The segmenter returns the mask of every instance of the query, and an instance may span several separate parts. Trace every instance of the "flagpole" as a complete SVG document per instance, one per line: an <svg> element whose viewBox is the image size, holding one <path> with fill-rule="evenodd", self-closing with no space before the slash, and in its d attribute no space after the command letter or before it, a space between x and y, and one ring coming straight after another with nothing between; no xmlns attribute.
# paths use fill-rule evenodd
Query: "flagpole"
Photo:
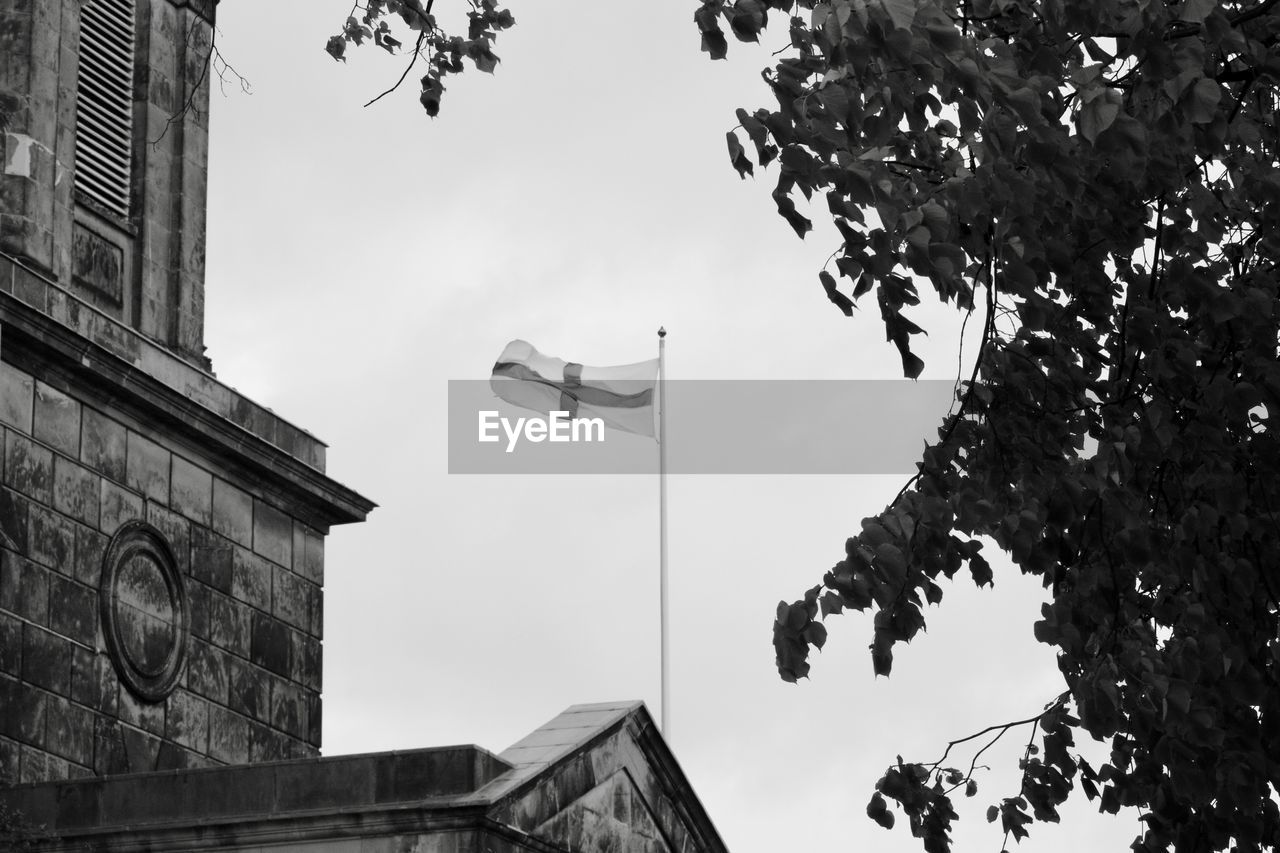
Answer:
<svg viewBox="0 0 1280 853"><path fill-rule="evenodd" d="M667 535L666 442L665 359L665 328L658 329L659 369L658 396L659 417L658 428L659 462L660 593L661 695L660 728L665 738L670 742L669 677L668 585Z"/></svg>

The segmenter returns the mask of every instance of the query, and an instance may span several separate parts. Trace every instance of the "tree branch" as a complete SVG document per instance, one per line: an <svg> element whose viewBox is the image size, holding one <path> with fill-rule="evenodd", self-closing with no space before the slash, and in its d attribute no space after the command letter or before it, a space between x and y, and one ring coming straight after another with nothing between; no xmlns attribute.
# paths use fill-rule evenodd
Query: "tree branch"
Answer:
<svg viewBox="0 0 1280 853"><path fill-rule="evenodd" d="M1268 13L1280 0L1265 0L1255 6L1241 12L1231 19L1231 23L1234 27Z"/></svg>
<svg viewBox="0 0 1280 853"><path fill-rule="evenodd" d="M363 105L366 108L377 102L387 95L395 91L402 85L408 74L415 64L420 54L421 49L427 33L427 29L425 27L420 31L409 63L400 77L392 86Z"/></svg>

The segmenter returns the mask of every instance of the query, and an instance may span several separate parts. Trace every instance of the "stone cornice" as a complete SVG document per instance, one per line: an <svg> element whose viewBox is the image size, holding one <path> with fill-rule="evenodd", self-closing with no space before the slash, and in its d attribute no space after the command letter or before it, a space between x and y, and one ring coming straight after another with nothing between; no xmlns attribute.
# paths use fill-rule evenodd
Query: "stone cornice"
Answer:
<svg viewBox="0 0 1280 853"><path fill-rule="evenodd" d="M376 504L323 474L325 444L132 330L81 301L13 259L0 254L0 340L8 361L39 363L103 403L127 411L141 421L163 426L174 438L218 460L277 501L296 508L318 529L328 530L328 525L362 521Z"/></svg>

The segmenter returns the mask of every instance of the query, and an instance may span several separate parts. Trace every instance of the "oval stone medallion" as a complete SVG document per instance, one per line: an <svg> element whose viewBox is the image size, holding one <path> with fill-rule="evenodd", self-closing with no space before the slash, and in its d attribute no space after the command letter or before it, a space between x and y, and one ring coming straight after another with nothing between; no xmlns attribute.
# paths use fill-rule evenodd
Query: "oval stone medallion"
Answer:
<svg viewBox="0 0 1280 853"><path fill-rule="evenodd" d="M177 681L185 658L188 636L188 610L183 579L167 541L160 531L146 522L132 521L121 526L114 535L105 552L100 590L101 613L108 650L121 680L132 693L146 701L160 701L171 692Z"/></svg>

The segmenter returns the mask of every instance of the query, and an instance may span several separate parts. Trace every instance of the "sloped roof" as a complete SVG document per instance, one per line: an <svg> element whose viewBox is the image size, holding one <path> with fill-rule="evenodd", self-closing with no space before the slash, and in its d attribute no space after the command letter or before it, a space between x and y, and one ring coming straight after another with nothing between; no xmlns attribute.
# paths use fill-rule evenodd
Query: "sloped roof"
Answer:
<svg viewBox="0 0 1280 853"><path fill-rule="evenodd" d="M249 850L266 852L286 843L297 853L311 849L364 851L361 840L385 838L389 850L536 850L551 853L725 853L724 845L642 703L630 702L573 706L498 755L472 745L42 783L0 790L0 803L23 813L30 823L47 827L35 851L108 850Z"/></svg>

